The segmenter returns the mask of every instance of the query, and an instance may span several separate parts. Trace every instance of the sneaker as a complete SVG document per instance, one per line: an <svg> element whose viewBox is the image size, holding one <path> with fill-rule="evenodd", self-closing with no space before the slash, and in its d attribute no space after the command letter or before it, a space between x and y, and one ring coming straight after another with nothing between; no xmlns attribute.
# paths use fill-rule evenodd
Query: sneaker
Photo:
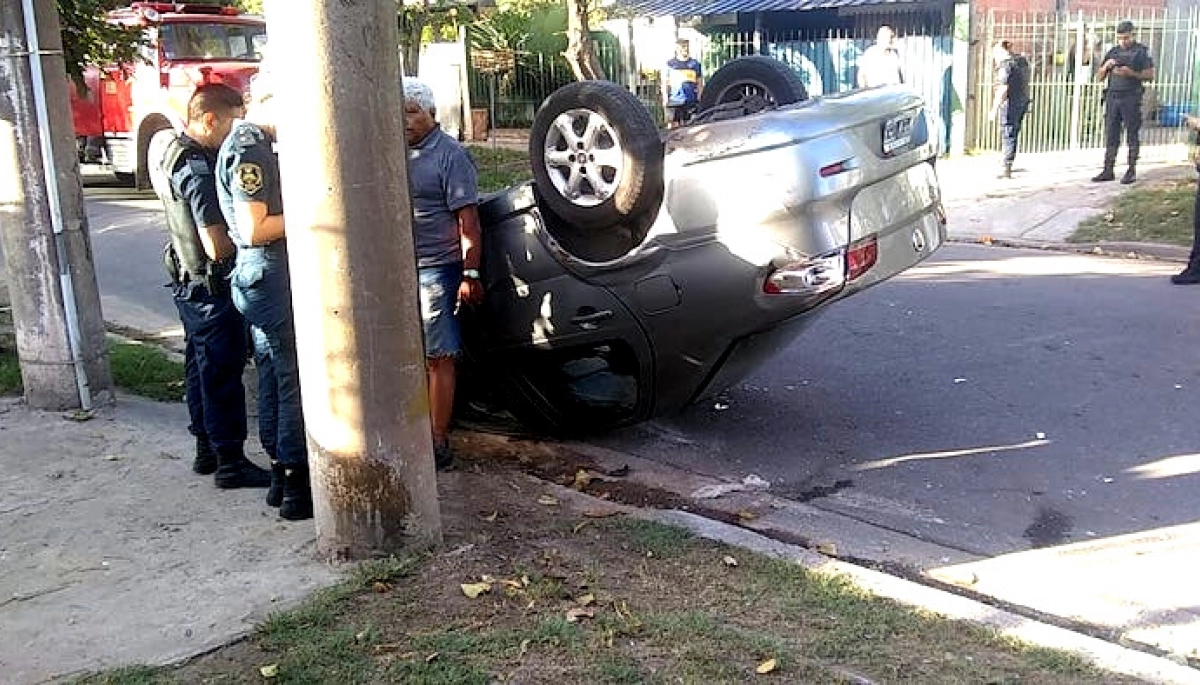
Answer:
<svg viewBox="0 0 1200 685"><path fill-rule="evenodd" d="M1099 174L1090 179L1094 182L1102 182L1111 181L1115 179L1115 173L1110 169L1105 169Z"/></svg>
<svg viewBox="0 0 1200 685"><path fill-rule="evenodd" d="M1001 169L996 178L1003 179L1012 179L1012 173L1011 168L1005 168Z"/></svg>
<svg viewBox="0 0 1200 685"><path fill-rule="evenodd" d="M1194 271L1186 268L1184 271L1171 277L1172 284L1179 285L1183 285L1200 284L1200 271Z"/></svg>
<svg viewBox="0 0 1200 685"><path fill-rule="evenodd" d="M451 469L454 465L454 455L452 449L448 441L440 444L434 444L435 467L437 471L446 471Z"/></svg>
<svg viewBox="0 0 1200 685"><path fill-rule="evenodd" d="M1136 179L1136 172L1134 168L1130 167L1124 174L1121 179L1121 184L1129 185L1133 183Z"/></svg>

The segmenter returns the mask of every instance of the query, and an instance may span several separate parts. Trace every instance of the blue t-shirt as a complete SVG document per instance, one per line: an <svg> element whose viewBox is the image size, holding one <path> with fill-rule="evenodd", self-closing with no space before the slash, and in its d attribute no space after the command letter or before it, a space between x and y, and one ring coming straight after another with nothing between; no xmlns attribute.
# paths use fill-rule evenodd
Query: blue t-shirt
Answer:
<svg viewBox="0 0 1200 685"><path fill-rule="evenodd" d="M248 234L249 227L237 227L233 202L258 201L267 204L268 215L283 215L283 208L278 159L273 149L273 140L257 125L239 120L223 143L217 157L218 194L231 238L239 248L251 247Z"/></svg>
<svg viewBox="0 0 1200 685"><path fill-rule="evenodd" d="M461 243L456 211L468 206L478 204L477 172L469 153L458 143L436 126L423 140L408 149L409 163L409 179L413 219L414 244L419 268L462 262Z"/></svg>
<svg viewBox="0 0 1200 685"><path fill-rule="evenodd" d="M667 61L668 72L669 94L668 104L672 106L682 104L695 104L698 100L698 81L702 75L700 62L694 58L683 60L673 58Z"/></svg>

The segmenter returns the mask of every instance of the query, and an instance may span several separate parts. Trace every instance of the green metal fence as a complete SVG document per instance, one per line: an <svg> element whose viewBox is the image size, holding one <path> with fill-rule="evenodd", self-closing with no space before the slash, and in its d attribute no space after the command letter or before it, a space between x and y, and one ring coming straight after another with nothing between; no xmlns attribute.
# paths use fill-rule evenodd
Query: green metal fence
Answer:
<svg viewBox="0 0 1200 685"><path fill-rule="evenodd" d="M471 48L468 40L468 77L472 107L488 109L493 128L528 128L532 123L537 107L554 90L574 80L571 68L561 53L544 53L504 50L484 50ZM614 80L619 80L625 69L619 47L614 41L606 40L604 35L596 35L595 42L597 53L606 74Z"/></svg>
<svg viewBox="0 0 1200 685"><path fill-rule="evenodd" d="M812 95L841 92L854 88L858 56L873 42L874 27L869 38L865 29L861 32L828 32L818 35L808 32L713 32L706 35L696 53L708 75L735 57L752 54L767 54L793 66ZM538 105L557 88L573 80L573 75L563 55L470 49L468 69L472 106L488 109L494 126L502 128L524 128L530 125ZM925 97L932 110L948 117L950 72L952 57L952 38L923 28L898 29L897 45L905 65L906 81ZM644 79L638 75L655 72L660 65L627 64L627 57L610 34L598 33L594 35L598 55L608 77L632 89L658 121L662 123L661 88L656 75ZM628 83L632 74L637 83Z"/></svg>
<svg viewBox="0 0 1200 685"><path fill-rule="evenodd" d="M1015 50L1027 56L1030 62L1032 108L1024 121L1019 145L1023 151L1050 152L1103 147L1103 84L1093 76L1104 54L1115 42L1115 26L1122 20L1131 20L1136 26L1135 39L1147 45L1156 65L1156 78L1145 86L1141 140L1143 146L1182 143L1189 139L1182 125L1182 114L1200 112L1200 86L1197 77L1197 44L1200 37L1200 9L1192 7L1163 10L1133 10L1122 13L1057 15L1052 14L988 15L978 16L972 58L975 64L974 104L971 109L973 138L968 145L977 149L1000 150L999 123L990 120L995 85L990 50L999 39L1012 40Z"/></svg>

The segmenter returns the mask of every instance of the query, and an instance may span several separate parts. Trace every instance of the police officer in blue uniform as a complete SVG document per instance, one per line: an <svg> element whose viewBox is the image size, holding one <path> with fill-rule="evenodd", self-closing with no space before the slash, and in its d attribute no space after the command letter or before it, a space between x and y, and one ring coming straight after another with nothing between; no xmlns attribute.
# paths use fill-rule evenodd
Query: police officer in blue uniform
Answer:
<svg viewBox="0 0 1200 685"><path fill-rule="evenodd" d="M291 520L308 519L313 515L291 295L279 167L275 151L271 112L270 76L264 66L252 83L249 121L236 121L219 151L217 163L218 189L221 207L230 228L230 236L239 249L231 277L234 304L250 325L258 377L258 415L260 440L272 460L272 483L267 495L267 504L280 507L280 517Z"/></svg>
<svg viewBox="0 0 1200 685"><path fill-rule="evenodd" d="M218 488L268 487L270 475L247 459L244 453L247 425L242 375L246 358L245 322L231 301L228 277L236 253L218 202L214 164L217 150L236 118L244 113L241 93L223 84L208 84L198 87L189 100L187 130L171 142L152 178L156 191L164 205L170 241L164 253L176 305L185 333L186 396L191 422L189 429L197 441L193 471L205 475L215 473L214 481Z"/></svg>
<svg viewBox="0 0 1200 685"><path fill-rule="evenodd" d="M1114 167L1121 139L1121 132L1124 127L1128 156L1128 167L1121 180L1124 185L1136 181L1136 165L1140 148L1141 107L1145 81L1155 78L1155 66L1146 46L1133 40L1134 25L1128 21L1121 21L1117 28L1117 44L1107 52L1097 72L1098 80L1108 80L1105 92L1105 138L1106 146L1103 170L1091 180L1098 182L1115 180Z"/></svg>

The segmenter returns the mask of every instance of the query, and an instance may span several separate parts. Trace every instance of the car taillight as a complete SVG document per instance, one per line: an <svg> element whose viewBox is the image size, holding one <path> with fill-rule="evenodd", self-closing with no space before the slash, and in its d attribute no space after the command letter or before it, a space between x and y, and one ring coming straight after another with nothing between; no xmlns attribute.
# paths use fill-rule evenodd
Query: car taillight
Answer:
<svg viewBox="0 0 1200 685"><path fill-rule="evenodd" d="M848 271L847 280L854 280L868 271L877 263L878 252L877 238L874 234L851 245L847 251Z"/></svg>
<svg viewBox="0 0 1200 685"><path fill-rule="evenodd" d="M768 294L792 294L815 295L839 288L845 283L846 264L843 251L835 254L787 264L776 269L764 280L763 291Z"/></svg>

